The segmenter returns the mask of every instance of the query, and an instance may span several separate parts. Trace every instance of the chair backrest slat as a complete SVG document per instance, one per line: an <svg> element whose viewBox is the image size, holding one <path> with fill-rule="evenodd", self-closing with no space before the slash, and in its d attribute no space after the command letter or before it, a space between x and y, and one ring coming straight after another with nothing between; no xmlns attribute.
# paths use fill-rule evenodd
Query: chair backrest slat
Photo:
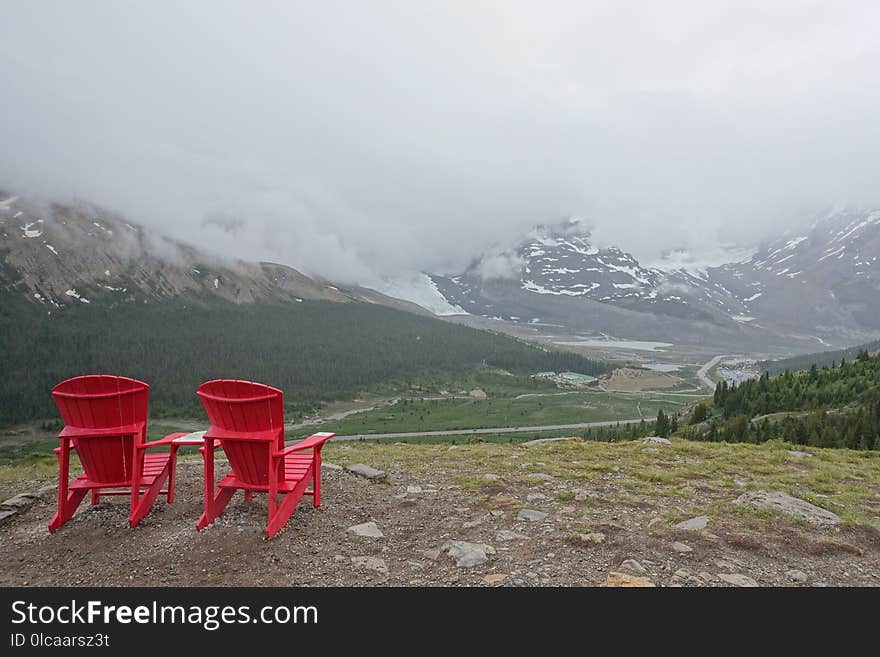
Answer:
<svg viewBox="0 0 880 657"><path fill-rule="evenodd" d="M76 451L87 476L94 482L118 483L129 480L133 471L132 463L134 441L143 442L145 438L148 406L149 385L131 378L109 375L87 375L66 380L53 388L52 394L66 427L84 430L95 429L106 431L133 425L139 426L139 434L134 437L110 432L100 436L75 438Z"/></svg>
<svg viewBox="0 0 880 657"><path fill-rule="evenodd" d="M283 448L283 394L281 390L259 383L237 380L214 380L202 384L197 392L211 423L210 434L218 436L229 462L237 477L246 483L263 486L268 484L270 451ZM223 437L223 433L232 434L227 438Z"/></svg>

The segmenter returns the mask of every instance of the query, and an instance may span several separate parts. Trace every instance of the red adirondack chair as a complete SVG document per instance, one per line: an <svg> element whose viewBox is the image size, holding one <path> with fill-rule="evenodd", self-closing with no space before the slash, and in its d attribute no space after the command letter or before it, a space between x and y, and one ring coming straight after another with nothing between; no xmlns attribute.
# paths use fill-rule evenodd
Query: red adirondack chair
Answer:
<svg viewBox="0 0 880 657"><path fill-rule="evenodd" d="M58 510L49 524L49 531L53 533L72 517L86 493L91 492L91 505L97 504L101 497L112 495L131 495L129 526L134 528L147 514L159 494L166 494L169 504L174 500L175 468L177 446L172 443L174 439L185 434L172 434L160 440L146 443L146 434L149 385L131 378L109 375L88 375L72 378L56 385L51 392L65 425L59 436L60 446L54 449L59 465ZM85 474L69 482L70 450L75 450ZM169 453L147 453L148 448L170 445ZM167 488L161 488L167 479Z"/></svg>
<svg viewBox="0 0 880 657"><path fill-rule="evenodd" d="M207 527L222 513L237 489L244 490L246 501L251 501L254 492L266 492L268 496L267 536L272 537L286 524L303 495L312 495L314 507L319 507L321 498L321 448L335 433L317 433L290 447L284 447L283 391L263 384L237 380L214 380L202 384L196 391L209 418L210 426L204 437L204 512L196 524L198 530ZM215 442L225 453L233 472L219 481L219 490L215 496L214 465Z"/></svg>

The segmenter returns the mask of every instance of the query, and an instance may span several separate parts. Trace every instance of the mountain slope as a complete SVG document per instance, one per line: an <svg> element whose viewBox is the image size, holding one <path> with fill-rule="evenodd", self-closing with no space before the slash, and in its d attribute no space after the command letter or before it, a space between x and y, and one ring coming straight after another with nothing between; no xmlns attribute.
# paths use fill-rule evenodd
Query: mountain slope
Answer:
<svg viewBox="0 0 880 657"><path fill-rule="evenodd" d="M852 344L880 336L880 211L845 210L831 214L814 223L807 235L787 236L754 250L754 255L714 267L685 267L671 259L659 266L645 267L631 254L616 247L598 248L592 244L590 231L577 220L537 228L511 249L486 254L459 275L432 275L432 281L447 301L471 314L533 324L558 324L570 329L612 333L617 337L708 343L758 350L810 351L818 344Z"/></svg>
<svg viewBox="0 0 880 657"><path fill-rule="evenodd" d="M304 300L325 300L339 302L361 301L380 304L422 314L429 314L417 305L395 299L364 288L336 285L280 264L247 262L222 258L148 230L114 213L85 203L40 205L0 192L0 267L0 289L18 293L51 311L84 304L111 306L185 298L192 303L210 304L220 301L248 304L262 302L300 302Z"/></svg>

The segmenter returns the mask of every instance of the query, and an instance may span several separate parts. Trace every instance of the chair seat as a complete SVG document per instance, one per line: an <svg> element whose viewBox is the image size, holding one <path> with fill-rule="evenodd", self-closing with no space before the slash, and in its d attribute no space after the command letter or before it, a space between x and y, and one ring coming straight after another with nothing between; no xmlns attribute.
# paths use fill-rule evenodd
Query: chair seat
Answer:
<svg viewBox="0 0 880 657"><path fill-rule="evenodd" d="M284 480L279 482L278 489L282 493L291 491L297 483L306 478L311 478L313 471L313 456L309 454L295 454L287 454L284 459ZM218 485L223 488L238 488L261 491L268 491L268 484L252 484L244 482L233 473L222 478Z"/></svg>
<svg viewBox="0 0 880 657"><path fill-rule="evenodd" d="M153 484L157 478L162 475L172 456L168 453L146 453L144 457L143 470L141 480L141 486L149 486ZM83 475L74 480L70 485L70 489L87 489L112 487L131 488L131 481L111 482L99 482L88 479L87 475Z"/></svg>

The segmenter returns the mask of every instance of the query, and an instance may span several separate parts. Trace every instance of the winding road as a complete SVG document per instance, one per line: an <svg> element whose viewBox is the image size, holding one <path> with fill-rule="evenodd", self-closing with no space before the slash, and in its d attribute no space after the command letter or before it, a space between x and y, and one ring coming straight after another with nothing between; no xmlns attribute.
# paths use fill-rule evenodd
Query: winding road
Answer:
<svg viewBox="0 0 880 657"><path fill-rule="evenodd" d="M444 430L393 433L342 435L336 436L333 440L391 439L415 438L420 437L486 434L518 433L602 427L638 423L642 421L654 421L653 417L640 418L554 425L468 429Z"/></svg>
<svg viewBox="0 0 880 657"><path fill-rule="evenodd" d="M734 357L731 355L717 355L702 366L698 371L697 376L702 383L713 392L716 386L716 382L712 381L708 376L708 371L712 369L721 360L725 358Z"/></svg>

